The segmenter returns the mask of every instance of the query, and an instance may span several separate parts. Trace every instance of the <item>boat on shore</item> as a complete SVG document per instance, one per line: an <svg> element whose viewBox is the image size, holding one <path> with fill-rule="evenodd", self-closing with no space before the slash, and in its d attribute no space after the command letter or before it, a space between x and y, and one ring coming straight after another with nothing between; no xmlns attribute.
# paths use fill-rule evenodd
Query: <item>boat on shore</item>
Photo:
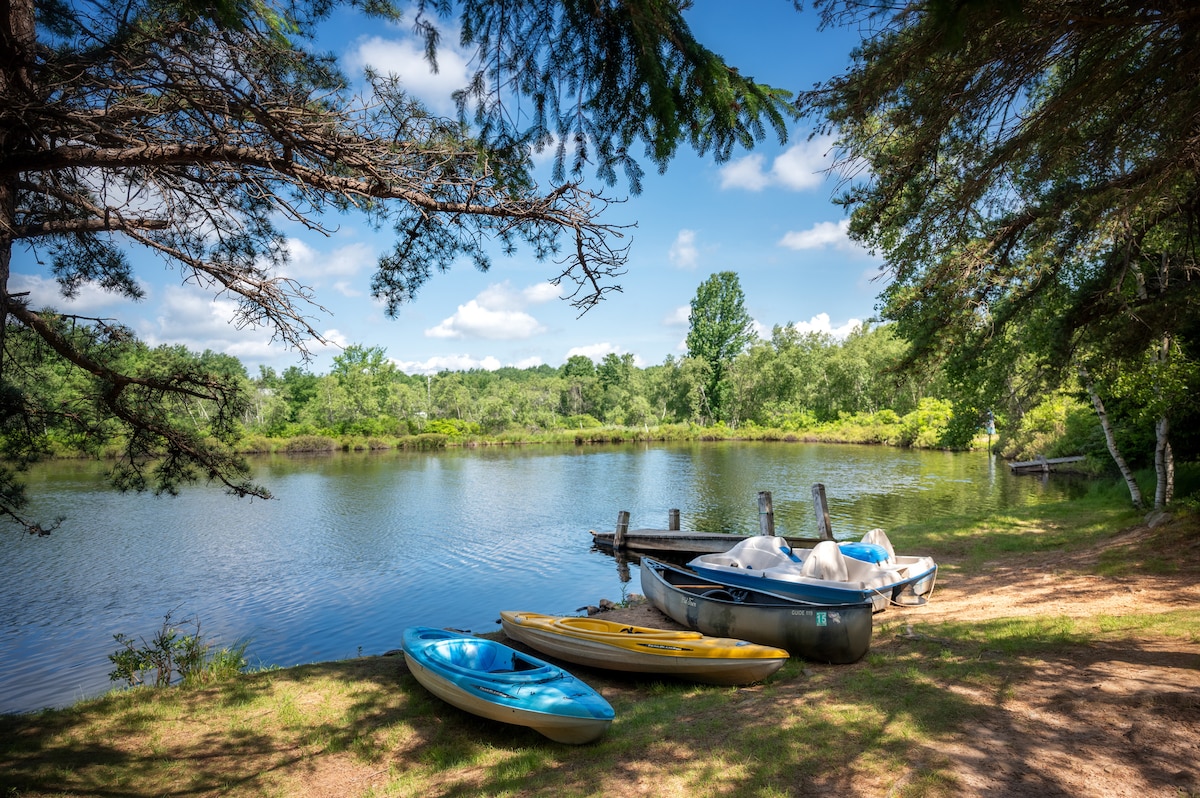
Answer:
<svg viewBox="0 0 1200 798"><path fill-rule="evenodd" d="M861 542L822 541L811 549L793 548L779 537L762 535L747 538L726 552L700 555L687 563L688 567L707 579L725 584L763 590L817 603L837 604L870 601L879 612L891 604L914 606L924 604L933 588L938 565L929 557L896 555L884 531L877 529L867 533Z"/></svg>
<svg viewBox="0 0 1200 798"><path fill-rule="evenodd" d="M563 669L492 640L447 630L418 626L405 629L402 638L402 648L408 667L418 682L437 697L460 709L491 720L528 727L557 742L572 744L589 743L601 737L611 725L615 714L611 705L595 690Z"/></svg>
<svg viewBox="0 0 1200 798"><path fill-rule="evenodd" d="M629 672L669 675L703 683L723 685L743 685L761 681L780 669L790 656L787 650L727 636L716 637L697 632L642 627L593 617L556 616L524 612L502 611L501 622L506 635L548 656L589 667Z"/></svg>
<svg viewBox="0 0 1200 798"><path fill-rule="evenodd" d="M692 572L650 557L643 557L640 564L642 593L658 610L678 623L706 634L738 638L784 649L793 655L815 662L846 664L860 660L869 650L873 631L873 605L865 601L842 604L815 604L761 590L727 585L705 579Z"/></svg>

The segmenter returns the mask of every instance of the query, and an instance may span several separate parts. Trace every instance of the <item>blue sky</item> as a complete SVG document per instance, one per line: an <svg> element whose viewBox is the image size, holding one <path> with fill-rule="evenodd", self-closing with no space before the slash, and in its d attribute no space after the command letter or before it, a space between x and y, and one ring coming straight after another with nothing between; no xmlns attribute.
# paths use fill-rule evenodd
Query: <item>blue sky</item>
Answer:
<svg viewBox="0 0 1200 798"><path fill-rule="evenodd" d="M508 366L560 365L570 356L582 353L598 361L610 352L633 354L641 367L683 355L689 304L699 285L715 271L738 273L749 310L765 335L773 325L791 323L840 335L874 314L880 261L847 241L843 211L831 201L837 190L837 179L823 174L830 156L828 140L809 140L809 130L796 125L786 146L770 140L721 164L683 150L662 176L649 163L642 193L610 208L604 218L612 224L633 224L627 274L618 279L622 289L582 316L546 280L558 273L554 262L539 262L526 250L509 258L497 253L487 274L464 263L432 279L394 321L368 293L377 256L390 249L390 239L354 217L338 217L332 237L296 230L287 273L314 289L318 303L328 309L313 325L335 343L385 347L388 356L408 373ZM154 260L136 261L147 297L137 304L86 288L72 304L63 302L49 273L30 253L19 249L13 252L12 291L29 290L34 307L50 304L72 313L121 318L150 344L175 343L237 355L255 375L260 364L280 369L302 363L298 354L270 341L266 330L237 330L230 322L231 304L180 282L179 274ZM856 31L818 31L818 17L810 8L798 13L787 0L698 0L686 16L698 38L745 74L777 87L799 90L842 71L857 40ZM364 65L400 74L406 86L433 110L451 113L450 92L466 83L467 55L454 51L455 33L445 35L437 75L431 75L406 22L392 28L342 12L327 25L317 46L338 53L348 74L359 75ZM326 372L338 348L314 346L311 371ZM618 183L607 193L626 198L626 187Z"/></svg>

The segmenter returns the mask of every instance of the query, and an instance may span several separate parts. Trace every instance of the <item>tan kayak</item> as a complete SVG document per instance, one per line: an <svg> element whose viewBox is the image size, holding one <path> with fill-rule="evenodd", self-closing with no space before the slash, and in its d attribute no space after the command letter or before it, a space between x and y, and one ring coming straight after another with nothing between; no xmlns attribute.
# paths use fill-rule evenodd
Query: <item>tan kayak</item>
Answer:
<svg viewBox="0 0 1200 798"><path fill-rule="evenodd" d="M709 684L738 685L760 681L778 670L788 659L788 651L732 638L711 637L694 631L680 631L642 627L589 617L554 616L528 612L502 611L500 620L507 636L549 656L590 667L631 672L669 675Z"/></svg>

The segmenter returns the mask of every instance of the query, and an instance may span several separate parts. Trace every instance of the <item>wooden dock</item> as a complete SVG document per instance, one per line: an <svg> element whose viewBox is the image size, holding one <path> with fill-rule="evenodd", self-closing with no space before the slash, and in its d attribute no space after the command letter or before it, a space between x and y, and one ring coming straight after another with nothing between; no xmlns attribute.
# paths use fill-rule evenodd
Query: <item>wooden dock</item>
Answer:
<svg viewBox="0 0 1200 798"><path fill-rule="evenodd" d="M650 553L667 557L685 555L693 556L727 551L747 536L736 533L713 533L684 531L680 530L680 510L671 508L668 515L668 529L629 529L630 512L623 510L619 512L614 532L590 531L594 546L618 552L629 552L635 554ZM789 546L796 548L811 548L821 541L834 539L830 525L824 484L817 483L812 490L819 536L814 538L789 536L781 536ZM759 534L775 536L773 503L770 491L759 491L758 496Z"/></svg>
<svg viewBox="0 0 1200 798"><path fill-rule="evenodd" d="M1034 473L1047 473L1059 470L1061 466L1084 461L1085 456L1073 456L1069 457L1051 458L1040 457L1032 461L1020 462L1009 462L1008 466L1014 474Z"/></svg>
<svg viewBox="0 0 1200 798"><path fill-rule="evenodd" d="M627 530L624 534L624 549L636 553L648 553L698 554L725 552L746 537L735 533L716 533L655 529ZM598 532L590 529L594 545L600 548L614 549L615 532ZM812 548L820 539L789 536L781 536L794 548Z"/></svg>

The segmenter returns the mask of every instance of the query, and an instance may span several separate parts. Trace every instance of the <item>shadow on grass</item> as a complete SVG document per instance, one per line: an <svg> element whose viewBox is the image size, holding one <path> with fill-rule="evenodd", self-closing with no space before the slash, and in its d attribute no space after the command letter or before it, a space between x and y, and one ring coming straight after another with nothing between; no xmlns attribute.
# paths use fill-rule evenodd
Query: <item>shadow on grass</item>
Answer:
<svg viewBox="0 0 1200 798"><path fill-rule="evenodd" d="M571 668L613 703L617 718L607 736L587 747L556 744L528 729L493 723L453 708L424 691L397 657L374 657L240 676L226 684L195 691L132 691L40 715L0 716L0 796L67 794L112 796L227 794L306 794L336 762L343 795L375 793L450 797L488 795L605 796L684 794L701 796L954 795L962 791L944 747L953 743L968 763L991 778L997 795L1067 795L1076 792L1063 772L1021 766L1058 751L1065 758L1100 746L1122 754L1144 782L1157 788L1184 783L1196 765L1159 738L1130 739L1128 726L1095 728L1099 711L1130 718L1147 711L1167 714L1182 734L1200 734L1200 710L1193 687L1200 663L1195 649L1171 651L1031 622L1024 626L1008 621L985 624L885 625L866 659L851 666L820 666L793 660L766 683L742 688L712 687ZM1030 733L1005 707L1015 690L1044 683L1053 710L1062 721ZM1143 680L1112 691L1094 688L1114 661L1152 668Z"/></svg>
<svg viewBox="0 0 1200 798"><path fill-rule="evenodd" d="M120 691L64 709L25 715L0 715L0 796L76 794L104 796L177 795L258 792L282 778L291 779L309 770L326 754L360 750L369 755L376 732L407 717L408 691L401 688L403 664L392 657L335 662L237 676L224 683L200 689L139 689Z"/></svg>
<svg viewBox="0 0 1200 798"><path fill-rule="evenodd" d="M1133 619L1119 625L1123 632L1151 628L1155 642L1119 638L1068 619L1036 618L908 626L913 632L892 636L883 656L910 664L910 675L892 668L890 677L874 680L871 689L881 694L906 689L915 674L950 688L969 687L980 697L970 722L957 725L960 760L984 779L989 793L1013 796L1078 796L1081 776L1074 764L1088 762L1096 773L1135 774L1149 794L1194 795L1200 788L1200 774L1192 742L1200 732L1200 650L1186 630L1200 625L1200 613L1192 611L1169 613L1145 625ZM1019 698L1028 709L1010 712L1009 704ZM1117 774L1111 784L1137 781ZM1092 793L1104 794L1103 786L1092 784ZM981 699L989 696L991 708Z"/></svg>

